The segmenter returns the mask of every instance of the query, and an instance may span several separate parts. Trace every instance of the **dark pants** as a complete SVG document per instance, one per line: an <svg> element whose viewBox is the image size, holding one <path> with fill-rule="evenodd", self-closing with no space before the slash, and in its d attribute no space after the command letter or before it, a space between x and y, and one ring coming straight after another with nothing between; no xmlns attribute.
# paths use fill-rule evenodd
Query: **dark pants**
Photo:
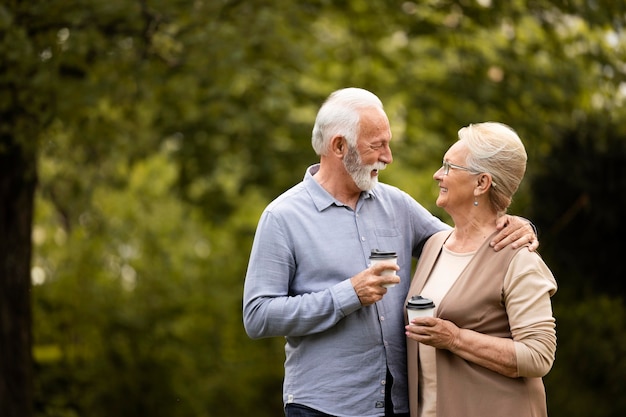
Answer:
<svg viewBox="0 0 626 417"><path fill-rule="evenodd" d="M285 416L288 417L333 417L332 415L326 414L305 406L299 404L295 404L287 404L285 408Z"/></svg>
<svg viewBox="0 0 626 417"><path fill-rule="evenodd" d="M299 404L287 404L285 408L285 416L288 417L336 417ZM409 413L397 414L393 414L393 405L391 399L391 388L393 384L393 379L388 370L387 372L387 381L385 393L385 417L409 417Z"/></svg>
<svg viewBox="0 0 626 417"><path fill-rule="evenodd" d="M295 404L287 404L285 410L285 416L288 417L336 417L329 414L323 413L308 407L299 404ZM385 417L409 417L409 413L403 414L393 414L393 412L385 411Z"/></svg>

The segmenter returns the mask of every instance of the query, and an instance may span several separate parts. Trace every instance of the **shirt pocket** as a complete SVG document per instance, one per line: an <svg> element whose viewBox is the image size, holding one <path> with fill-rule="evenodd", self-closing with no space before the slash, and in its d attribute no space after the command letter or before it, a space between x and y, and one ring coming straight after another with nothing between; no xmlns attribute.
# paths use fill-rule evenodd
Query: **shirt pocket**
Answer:
<svg viewBox="0 0 626 417"><path fill-rule="evenodd" d="M397 237L401 235L399 229L395 228L379 228L375 229L375 235L378 237Z"/></svg>
<svg viewBox="0 0 626 417"><path fill-rule="evenodd" d="M395 251L398 256L404 256L404 251L402 235L399 229L395 228L378 228L374 230L375 236L375 245L370 249L376 249L384 251Z"/></svg>

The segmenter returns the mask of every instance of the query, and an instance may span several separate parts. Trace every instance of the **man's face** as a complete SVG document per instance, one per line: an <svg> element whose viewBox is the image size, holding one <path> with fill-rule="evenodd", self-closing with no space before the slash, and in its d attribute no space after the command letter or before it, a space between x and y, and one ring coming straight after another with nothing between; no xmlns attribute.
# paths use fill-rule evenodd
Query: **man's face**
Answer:
<svg viewBox="0 0 626 417"><path fill-rule="evenodd" d="M348 145L348 149L343 161L346 169L359 189L363 191L368 191L374 188L378 181L378 171L385 169L386 165L393 161L392 155L389 145L391 137L391 133L387 117L383 113L376 109L366 110L362 113L360 127L356 147Z"/></svg>
<svg viewBox="0 0 626 417"><path fill-rule="evenodd" d="M359 189L363 191L368 191L374 188L378 181L378 171L385 169L386 164L379 162L369 165L364 165L357 148L348 145L348 150L343 161L346 169Z"/></svg>

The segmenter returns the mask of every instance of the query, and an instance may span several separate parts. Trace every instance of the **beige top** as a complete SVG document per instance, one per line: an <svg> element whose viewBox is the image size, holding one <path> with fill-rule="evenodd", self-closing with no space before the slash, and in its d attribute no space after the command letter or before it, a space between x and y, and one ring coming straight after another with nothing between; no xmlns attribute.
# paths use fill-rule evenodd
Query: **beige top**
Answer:
<svg viewBox="0 0 626 417"><path fill-rule="evenodd" d="M469 299L465 300L466 290L459 291L473 281L479 286L472 293L474 298L483 292L482 287L500 298L501 308L507 313L501 318L483 316L479 320L486 333L501 337L510 337L514 342L520 378L516 379L500 376L486 370L480 371L483 378L495 378L487 384L508 384L518 398L511 400L507 407L515 407L515 402L524 401L524 392L538 392L532 402L539 410L545 399L539 392L542 388L540 378L548 372L552 365L556 346L555 326L550 299L556 290L556 282L552 274L538 254L524 249L498 254L484 246L476 252L460 254L449 251L442 244L447 236L441 236L437 242L430 242L420 260L426 265L419 265L408 296L419 294L432 299L439 308L445 302L447 312L436 311L436 316L453 314L454 306L462 306L461 310L474 303ZM414 357L418 362L417 383L413 385L417 390L416 396L411 399L418 411L412 406L412 416L437 416L437 392L451 394L450 381L445 381L438 388L438 375L454 375L455 381L464 380L467 374L468 382L477 376L471 374L474 367L449 368L451 363L446 361L446 370L439 373L437 359L441 360L440 351L425 345L417 344L418 352ZM462 399L446 395L446 407ZM520 390L513 381L528 385L528 390ZM496 279L498 270L502 271L500 280ZM410 371L409 378L415 378L414 371ZM465 407L466 416L473 414ZM497 325L499 320L506 320L502 325ZM476 254L477 259L468 266ZM465 326L475 322L472 318ZM481 387L473 385L477 390L482 391ZM482 395L492 396L483 390ZM452 287L458 287L452 295ZM496 294L492 291L502 288ZM450 232L441 232L446 235Z"/></svg>
<svg viewBox="0 0 626 417"><path fill-rule="evenodd" d="M422 291L422 296L431 299L437 307L445 295L476 252L462 253L458 253L447 250L444 245L440 257L432 271L429 278ZM418 346L419 350L419 365L420 369L419 378L419 394L420 400L419 417L436 417L436 348L426 345L420 343Z"/></svg>

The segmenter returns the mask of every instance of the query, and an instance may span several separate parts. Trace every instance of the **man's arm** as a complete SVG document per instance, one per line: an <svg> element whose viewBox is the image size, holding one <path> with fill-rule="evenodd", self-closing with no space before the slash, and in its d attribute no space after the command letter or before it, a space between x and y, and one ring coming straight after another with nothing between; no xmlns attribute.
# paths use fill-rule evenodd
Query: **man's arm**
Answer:
<svg viewBox="0 0 626 417"><path fill-rule="evenodd" d="M244 286L243 301L243 320L246 331L251 338L257 338L279 336L301 336L321 332L330 328L347 315L361 308L361 303L348 276L345 280L318 291L295 295L290 285L296 274L296 266L293 252L293 242L288 242L278 220L271 213L265 212L260 220L253 244Z"/></svg>

